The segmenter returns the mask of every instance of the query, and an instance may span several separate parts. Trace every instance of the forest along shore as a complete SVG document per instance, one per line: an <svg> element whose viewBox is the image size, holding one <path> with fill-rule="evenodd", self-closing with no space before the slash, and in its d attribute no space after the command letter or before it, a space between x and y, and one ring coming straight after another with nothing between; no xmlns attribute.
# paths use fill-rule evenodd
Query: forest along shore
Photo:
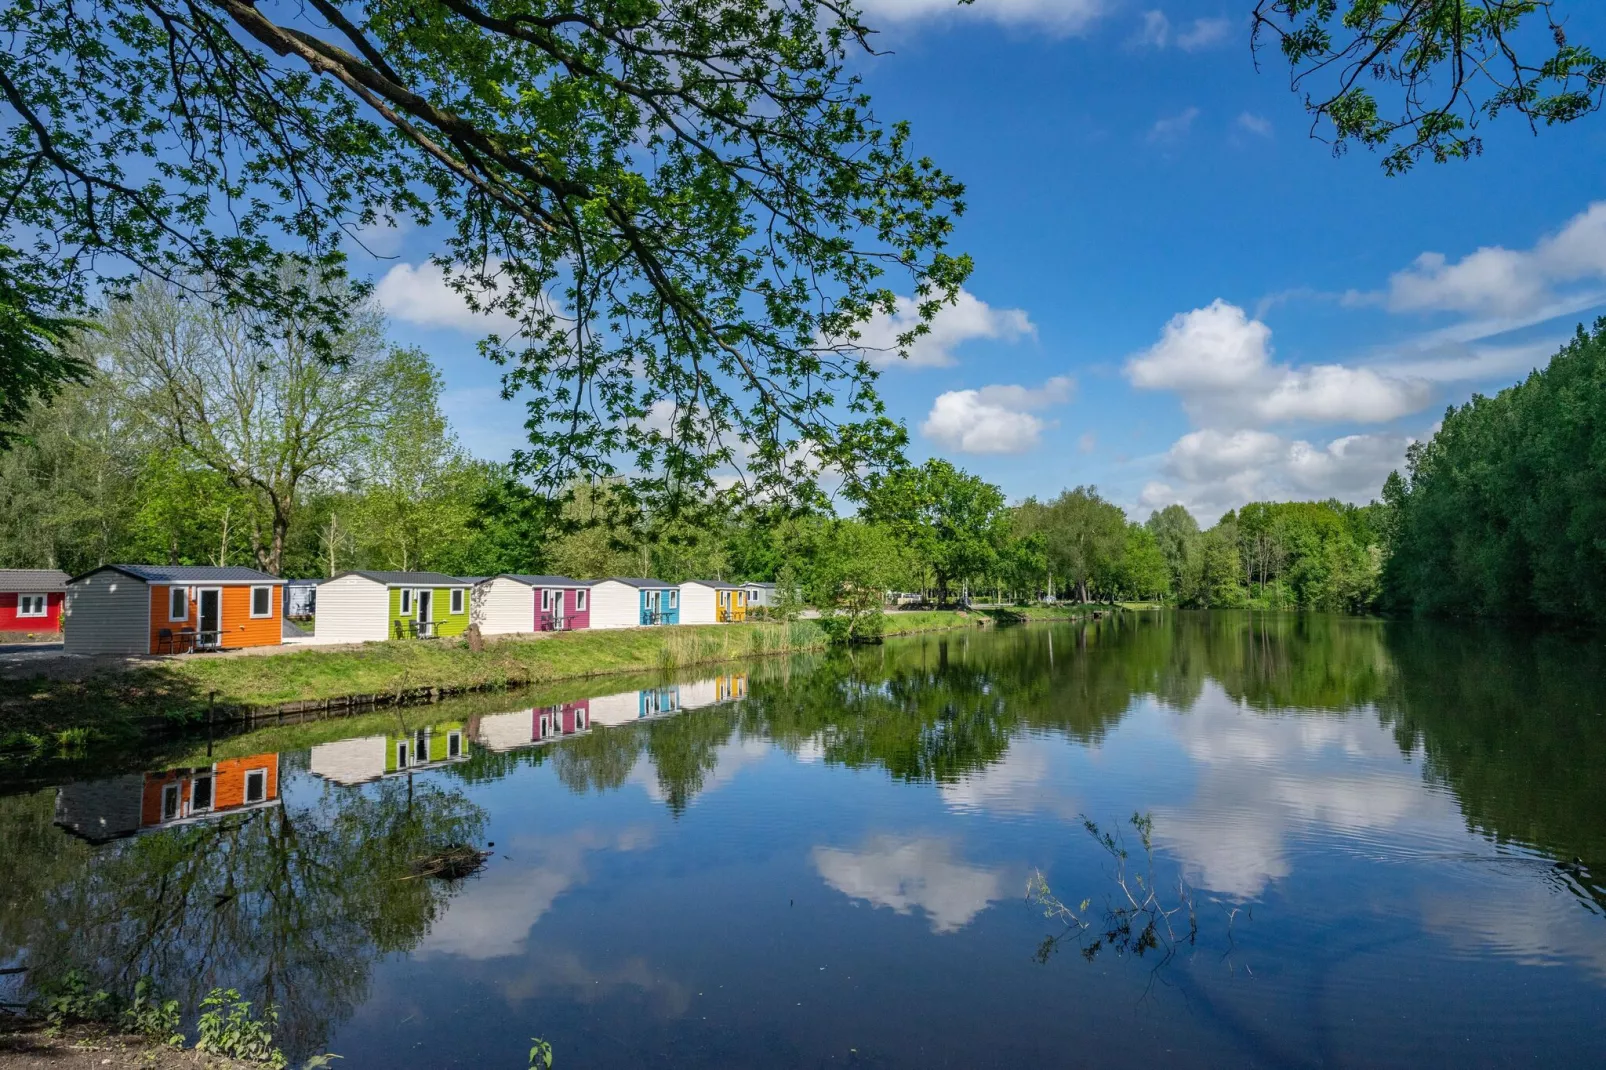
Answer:
<svg viewBox="0 0 1606 1070"><path fill-rule="evenodd" d="M268 657L214 657L199 655L123 662L67 680L37 676L0 680L0 754L51 756L80 749L133 740L148 732L204 725L211 711L330 701L337 704L357 696L390 696L425 691L437 694L492 690L611 674L674 669L694 665L822 649L829 644L825 630L814 620L580 632L488 640L478 653L458 639L375 643L343 650L310 649ZM1010 614L932 611L887 614L886 636L988 625ZM1090 610L1054 610L1055 619L1074 619Z"/></svg>

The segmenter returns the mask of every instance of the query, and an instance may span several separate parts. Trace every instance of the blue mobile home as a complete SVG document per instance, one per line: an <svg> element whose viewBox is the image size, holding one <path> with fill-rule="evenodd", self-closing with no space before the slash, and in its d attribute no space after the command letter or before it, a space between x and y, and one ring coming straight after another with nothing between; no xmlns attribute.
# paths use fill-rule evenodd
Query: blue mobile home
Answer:
<svg viewBox="0 0 1606 1070"><path fill-rule="evenodd" d="M680 624L680 591L678 586L662 581L651 579L617 577L598 581L591 586L591 613L590 628L595 629L612 629Z"/></svg>

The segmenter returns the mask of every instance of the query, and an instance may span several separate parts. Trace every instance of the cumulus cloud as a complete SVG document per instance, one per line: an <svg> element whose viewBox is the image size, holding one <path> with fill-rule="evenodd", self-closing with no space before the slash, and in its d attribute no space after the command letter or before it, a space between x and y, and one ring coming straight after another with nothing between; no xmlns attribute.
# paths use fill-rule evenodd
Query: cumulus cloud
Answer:
<svg viewBox="0 0 1606 1070"><path fill-rule="evenodd" d="M1156 120L1149 130L1148 139L1150 143L1165 143L1179 140L1189 132L1194 122L1200 114L1200 108L1191 106L1176 115L1164 116Z"/></svg>
<svg viewBox="0 0 1606 1070"><path fill-rule="evenodd" d="M1338 437L1323 445L1252 429L1229 431L1203 428L1180 437L1159 461L1163 479L1151 481L1142 490L1139 503L1148 510L1181 503L1204 524L1211 524L1222 514L1253 500L1334 498L1361 503L1375 497L1389 471L1402 467L1411 436L1392 434L1361 434Z"/></svg>
<svg viewBox="0 0 1606 1070"><path fill-rule="evenodd" d="M951 449L971 454L1016 454L1029 451L1039 444L1042 433L1050 424L1034 413L1043 409L1069 402L1075 382L1067 376L1053 377L1035 389L1014 385L996 385L944 393L937 398L921 430L926 436Z"/></svg>
<svg viewBox="0 0 1606 1070"><path fill-rule="evenodd" d="M1080 34L1108 9L1107 0L984 0L973 5L961 6L957 0L860 0L859 6L870 26L906 24L927 20L985 20L1012 27L1030 27L1064 35Z"/></svg>
<svg viewBox="0 0 1606 1070"><path fill-rule="evenodd" d="M1595 202L1567 223L1559 233L1545 237L1529 250L1513 250L1498 246L1483 247L1454 261L1437 252L1424 252L1407 268L1393 275L1385 294L1349 294L1352 303L1381 302L1394 312L1442 311L1519 316L1530 314L1557 299L1557 286L1606 280L1606 201Z"/></svg>
<svg viewBox="0 0 1606 1070"><path fill-rule="evenodd" d="M501 312L484 313L471 310L463 295L448 285L443 269L433 262L427 261L415 266L405 263L396 264L380 279L375 289L375 297L390 317L416 326L456 330L479 335L494 333L505 339L519 333L519 325L514 319Z"/></svg>
<svg viewBox="0 0 1606 1070"><path fill-rule="evenodd" d="M1387 422L1423 408L1432 398L1431 385L1425 381L1340 365L1320 365L1297 368L1272 362L1271 329L1236 306L1217 298L1211 305L1172 317L1154 346L1130 359L1125 370L1130 381L1138 388L1178 392L1191 416L1199 423L1212 424L1312 422Z"/></svg>
<svg viewBox="0 0 1606 1070"><path fill-rule="evenodd" d="M970 341L985 340L1012 342L1035 336L1035 327L1025 310L993 307L967 291L961 290L954 304L944 307L934 316L928 333L918 337L903 360L898 353L898 337L916 327L919 321L918 303L911 298L898 298L893 316L878 313L859 327L859 337L856 342L871 363L879 367L902 365L917 367L939 367L955 365L954 349Z"/></svg>
<svg viewBox="0 0 1606 1070"><path fill-rule="evenodd" d="M946 839L875 836L858 851L818 846L812 852L814 866L826 883L846 895L906 915L919 908L928 918L934 933L956 932L1003 895L1002 874L955 860L952 844Z"/></svg>

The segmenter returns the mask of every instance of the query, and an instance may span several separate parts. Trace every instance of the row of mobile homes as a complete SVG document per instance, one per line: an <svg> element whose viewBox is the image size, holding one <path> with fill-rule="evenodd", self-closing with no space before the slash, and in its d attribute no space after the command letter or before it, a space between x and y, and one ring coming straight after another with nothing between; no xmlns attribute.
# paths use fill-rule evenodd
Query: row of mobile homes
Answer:
<svg viewBox="0 0 1606 1070"><path fill-rule="evenodd" d="M590 627L597 630L680 624L680 587L663 581L638 578L611 578L594 582L590 588Z"/></svg>
<svg viewBox="0 0 1606 1070"><path fill-rule="evenodd" d="M689 581L681 585L681 624L704 624L741 622L746 620L747 596L745 589L737 585L714 581Z"/></svg>
<svg viewBox="0 0 1606 1070"><path fill-rule="evenodd" d="M316 600L316 634L321 642L361 642L400 638L450 637L466 633L470 623L470 592L473 585L466 579L428 572L349 571L319 584Z"/></svg>
<svg viewBox="0 0 1606 1070"><path fill-rule="evenodd" d="M51 569L0 570L0 641L5 641L6 634L58 634L61 630L62 614L69 577L63 571Z"/></svg>
<svg viewBox="0 0 1606 1070"><path fill-rule="evenodd" d="M64 648L68 653L96 655L164 654L277 645L282 641L282 580L254 569L241 567L106 565L68 581L64 620Z"/></svg>
<svg viewBox="0 0 1606 1070"><path fill-rule="evenodd" d="M504 574L483 581L474 587L472 615L484 635L491 635L583 629L591 628L591 582L556 576Z"/></svg>

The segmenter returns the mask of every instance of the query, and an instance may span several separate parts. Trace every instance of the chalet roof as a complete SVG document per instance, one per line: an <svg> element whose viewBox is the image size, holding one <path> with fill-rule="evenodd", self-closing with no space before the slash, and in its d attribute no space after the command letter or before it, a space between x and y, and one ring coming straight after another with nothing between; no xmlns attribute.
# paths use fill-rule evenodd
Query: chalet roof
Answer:
<svg viewBox="0 0 1606 1070"><path fill-rule="evenodd" d="M592 581L596 583L609 582L615 582L638 588L654 589L656 588L671 589L678 586L663 580L641 578L609 577L604 580Z"/></svg>
<svg viewBox="0 0 1606 1070"><path fill-rule="evenodd" d="M589 587L595 581L587 580L578 580L571 577L504 573L492 578L501 579L509 579L531 587L546 588L576 588Z"/></svg>
<svg viewBox="0 0 1606 1070"><path fill-rule="evenodd" d="M0 591L31 593L64 591L70 577L63 571L52 569L0 569Z"/></svg>
<svg viewBox="0 0 1606 1070"><path fill-rule="evenodd" d="M389 587L412 587L417 586L440 587L471 586L471 580L433 572L348 570L332 578L337 579L355 575Z"/></svg>
<svg viewBox="0 0 1606 1070"><path fill-rule="evenodd" d="M752 587L768 589L775 589L778 584L771 582L762 582L755 581L742 584L743 587Z"/></svg>
<svg viewBox="0 0 1606 1070"><path fill-rule="evenodd" d="M109 570L116 571L147 583L168 584L251 584L283 585L283 580L258 570L242 566L133 565L123 564L111 564L100 567L68 581L75 583L99 572Z"/></svg>
<svg viewBox="0 0 1606 1070"><path fill-rule="evenodd" d="M742 585L721 581L697 580L688 580L682 585L696 585L718 590L738 590L742 589Z"/></svg>

